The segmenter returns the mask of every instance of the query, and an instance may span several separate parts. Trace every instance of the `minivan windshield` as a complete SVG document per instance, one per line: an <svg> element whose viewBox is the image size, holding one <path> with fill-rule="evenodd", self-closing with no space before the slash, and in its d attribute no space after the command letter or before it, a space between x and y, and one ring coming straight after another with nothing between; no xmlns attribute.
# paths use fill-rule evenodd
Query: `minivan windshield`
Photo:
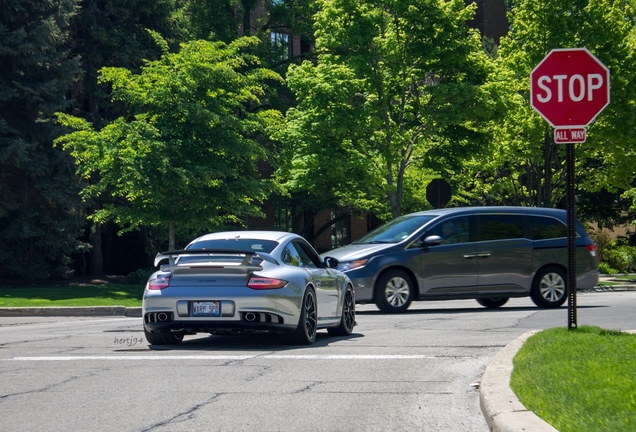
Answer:
<svg viewBox="0 0 636 432"><path fill-rule="evenodd" d="M353 244L370 243L397 243L402 241L408 237L428 222L437 217L437 215L404 215L390 221L372 231Z"/></svg>

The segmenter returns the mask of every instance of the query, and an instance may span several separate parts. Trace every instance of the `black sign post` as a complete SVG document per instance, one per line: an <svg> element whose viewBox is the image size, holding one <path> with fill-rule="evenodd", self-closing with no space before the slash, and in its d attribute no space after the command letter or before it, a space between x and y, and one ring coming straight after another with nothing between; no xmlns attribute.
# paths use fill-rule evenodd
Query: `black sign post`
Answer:
<svg viewBox="0 0 636 432"><path fill-rule="evenodd" d="M576 218L574 189L575 143L567 144L566 156L567 186L566 197L567 203L566 207L567 231L567 247L568 259L567 284L568 306L568 330L577 329L577 301L576 292L577 288L576 271Z"/></svg>
<svg viewBox="0 0 636 432"><path fill-rule="evenodd" d="M610 102L610 70L586 48L558 48L550 51L538 65L530 72L530 91L531 105L554 129L554 143L567 145L566 163L567 179L566 203L567 209L567 247L568 251L567 264L568 330L577 329L576 302L576 220L574 188L574 147L575 143L585 142L586 128Z"/></svg>

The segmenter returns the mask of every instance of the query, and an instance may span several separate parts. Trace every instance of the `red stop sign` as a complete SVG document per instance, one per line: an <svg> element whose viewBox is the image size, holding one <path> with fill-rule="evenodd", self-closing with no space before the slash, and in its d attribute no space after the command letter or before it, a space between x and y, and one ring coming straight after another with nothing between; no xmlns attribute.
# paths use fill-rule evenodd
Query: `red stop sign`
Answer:
<svg viewBox="0 0 636 432"><path fill-rule="evenodd" d="M609 104L610 96L609 70L589 51L585 48L572 48L570 49L553 49L534 69L530 75L531 106L555 128L564 127L585 127L591 123L602 110Z"/></svg>

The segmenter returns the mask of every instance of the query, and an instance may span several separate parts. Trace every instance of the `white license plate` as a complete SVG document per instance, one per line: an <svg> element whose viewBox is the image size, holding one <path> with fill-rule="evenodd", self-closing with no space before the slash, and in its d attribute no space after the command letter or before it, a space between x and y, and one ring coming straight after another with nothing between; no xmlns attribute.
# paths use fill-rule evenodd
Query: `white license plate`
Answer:
<svg viewBox="0 0 636 432"><path fill-rule="evenodd" d="M219 301L212 302L192 302L192 316L202 316L221 317L221 306Z"/></svg>

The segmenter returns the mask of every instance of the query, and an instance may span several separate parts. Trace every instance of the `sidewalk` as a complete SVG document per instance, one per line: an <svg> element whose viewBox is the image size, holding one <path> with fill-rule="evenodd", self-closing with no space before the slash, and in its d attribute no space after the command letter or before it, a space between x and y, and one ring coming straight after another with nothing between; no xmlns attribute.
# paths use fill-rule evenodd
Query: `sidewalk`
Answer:
<svg viewBox="0 0 636 432"><path fill-rule="evenodd" d="M105 306L96 306L94 307L14 307L0 308L0 317L35 316L114 316L141 317L141 307Z"/></svg>

